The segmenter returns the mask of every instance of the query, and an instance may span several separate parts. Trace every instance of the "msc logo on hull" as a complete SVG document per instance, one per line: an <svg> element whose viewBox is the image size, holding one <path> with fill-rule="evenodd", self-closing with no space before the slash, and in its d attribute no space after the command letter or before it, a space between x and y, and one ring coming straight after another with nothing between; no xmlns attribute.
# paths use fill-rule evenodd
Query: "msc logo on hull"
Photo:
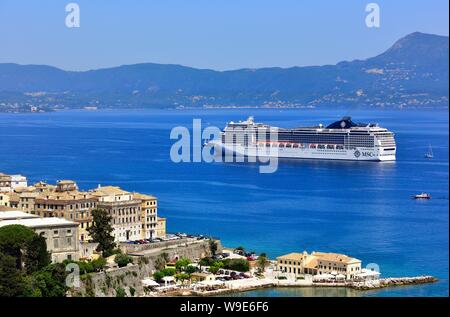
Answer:
<svg viewBox="0 0 450 317"><path fill-rule="evenodd" d="M354 156L357 158L361 157L359 156L366 157L373 157L376 155L372 152L369 152L365 151L361 152L357 150L357 151L354 152Z"/></svg>

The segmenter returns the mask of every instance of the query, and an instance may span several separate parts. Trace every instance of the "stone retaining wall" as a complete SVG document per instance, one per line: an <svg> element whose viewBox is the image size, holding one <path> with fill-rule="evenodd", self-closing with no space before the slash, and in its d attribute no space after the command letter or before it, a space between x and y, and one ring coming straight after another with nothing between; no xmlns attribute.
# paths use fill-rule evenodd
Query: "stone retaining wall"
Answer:
<svg viewBox="0 0 450 317"><path fill-rule="evenodd" d="M77 289L72 290L71 296L81 296L112 297L116 296L116 292L118 288L122 288L126 291L127 296L131 296L134 288L134 296L140 296L144 293L141 281L146 278L151 277L155 269L155 263L157 259L163 253L167 253L170 259L179 258L187 258L191 260L211 255L209 247L209 240L204 240L197 243L180 245L148 254L144 254L141 256L133 256L133 264L130 264L126 267L108 270L104 272L90 274L81 277L81 287ZM218 250L223 250L219 240L218 240Z"/></svg>

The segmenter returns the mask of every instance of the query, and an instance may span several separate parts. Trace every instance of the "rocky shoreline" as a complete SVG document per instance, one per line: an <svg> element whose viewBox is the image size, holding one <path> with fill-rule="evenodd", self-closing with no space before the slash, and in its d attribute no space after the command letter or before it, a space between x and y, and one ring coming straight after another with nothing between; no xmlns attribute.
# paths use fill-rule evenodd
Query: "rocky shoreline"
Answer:
<svg viewBox="0 0 450 317"><path fill-rule="evenodd" d="M352 283L314 283L309 285L305 284L300 284L296 285L292 284L281 284L274 281L258 284L260 285L254 285L242 286L238 288L223 288L207 291L199 291L189 290L177 291L162 295L163 296L191 296L198 297L221 296L232 293L237 293L270 288L290 288L319 287L328 288L343 287L359 291L374 290L384 288L392 287L417 285L437 282L439 280L432 276L419 276L415 277L385 278L368 282Z"/></svg>
<svg viewBox="0 0 450 317"><path fill-rule="evenodd" d="M439 280L435 277L431 276L419 276L415 277L410 277L390 278L386 278L380 279L371 283L355 283L350 287L357 290L369 290L390 287L414 285L431 283L435 283Z"/></svg>

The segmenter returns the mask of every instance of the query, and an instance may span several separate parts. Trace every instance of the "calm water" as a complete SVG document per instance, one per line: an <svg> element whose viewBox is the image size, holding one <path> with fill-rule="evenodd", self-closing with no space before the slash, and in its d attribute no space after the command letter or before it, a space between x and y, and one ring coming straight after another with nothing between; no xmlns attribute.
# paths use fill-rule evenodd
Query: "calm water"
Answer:
<svg viewBox="0 0 450 317"><path fill-rule="evenodd" d="M199 111L125 111L103 112L65 112L42 114L0 114L0 172L27 174L31 182L43 179L49 182L67 178L76 180L82 189L92 188L100 184L118 185L128 190L155 194L159 199L159 214L168 218L168 230L207 234L219 237L226 246L242 245L251 250L268 253L272 257L295 251L329 251L346 253L361 259L363 264L378 263L384 276L397 276L431 274L443 279L437 284L361 293L343 290L280 289L245 293L241 295L301 296L448 296L448 111L353 111L349 113L358 121L375 121L395 132L398 145L397 161L393 163L306 161L282 161L276 174L259 174L257 164L203 163L177 164L170 162L169 151L173 141L168 138L171 128L179 125L191 127L193 118L202 118L204 125L214 125L222 128L227 121L244 119L251 114L259 121L283 127L332 122L347 114L343 111L303 110L204 110ZM434 197L429 201L414 201L409 196L423 191L428 192ZM433 147L435 159L427 161L424 156L430 142Z"/></svg>

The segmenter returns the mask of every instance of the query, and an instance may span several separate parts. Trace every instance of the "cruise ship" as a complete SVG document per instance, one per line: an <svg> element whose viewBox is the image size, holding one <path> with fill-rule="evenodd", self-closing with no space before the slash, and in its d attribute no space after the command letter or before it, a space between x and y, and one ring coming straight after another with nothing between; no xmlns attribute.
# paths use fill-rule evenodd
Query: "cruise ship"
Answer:
<svg viewBox="0 0 450 317"><path fill-rule="evenodd" d="M317 126L292 128L292 129L279 128L260 123L255 123L253 117L249 117L246 121L228 122L219 139L207 141L205 145L218 149L223 153L237 155L245 157L255 157L262 156L284 158L313 159L369 161L396 161L396 144L393 133L377 124L369 123L356 123L348 116L325 127L321 124Z"/></svg>

